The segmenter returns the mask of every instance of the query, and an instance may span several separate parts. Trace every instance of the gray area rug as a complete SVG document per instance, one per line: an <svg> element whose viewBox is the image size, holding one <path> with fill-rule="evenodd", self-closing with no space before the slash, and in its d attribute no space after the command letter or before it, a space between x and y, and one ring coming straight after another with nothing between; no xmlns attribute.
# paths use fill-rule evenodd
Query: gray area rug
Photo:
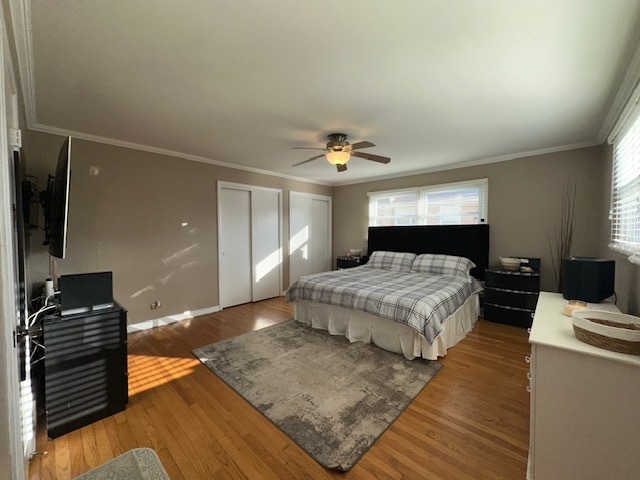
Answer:
<svg viewBox="0 0 640 480"><path fill-rule="evenodd" d="M125 453L86 473L75 478L74 480L114 480L118 479L135 480L170 480L156 453L153 449L147 448L136 448Z"/></svg>
<svg viewBox="0 0 640 480"><path fill-rule="evenodd" d="M291 320L286 322L193 350L194 355L284 432L319 463L327 468L348 471L386 430L441 368L438 363L419 359L410 361L401 356L361 342L351 344L343 336L334 336Z"/></svg>

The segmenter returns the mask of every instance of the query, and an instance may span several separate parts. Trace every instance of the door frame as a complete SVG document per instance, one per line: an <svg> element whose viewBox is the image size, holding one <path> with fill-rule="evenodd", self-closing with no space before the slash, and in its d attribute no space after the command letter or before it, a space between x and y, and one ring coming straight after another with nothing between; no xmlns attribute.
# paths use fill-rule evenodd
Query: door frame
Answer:
<svg viewBox="0 0 640 480"><path fill-rule="evenodd" d="M27 469L28 457L23 447L21 416L19 369L16 348L14 342L14 331L18 324L18 302L16 301L17 281L15 277L15 252L13 240L13 214L11 200L11 181L9 167L11 161L8 157L10 150L8 135L8 108L6 101L10 86L15 84L12 78L7 78L6 72L12 75L11 59L8 55L8 38L5 23L0 21L0 95L0 154L2 159L0 169L0 276L0 313L2 317L0 338L2 355L3 371L0 375L0 399L6 399L6 403L0 407L0 424L6 425L8 433L6 440L0 440L0 458L10 457L10 479L15 480L24 478Z"/></svg>
<svg viewBox="0 0 640 480"><path fill-rule="evenodd" d="M217 254L218 266L217 270L218 276L218 304L221 305L220 296L220 278L221 252L220 247L221 215L222 209L220 200L221 196L221 190L224 188L240 190L252 192L253 191L264 191L278 193L278 209L279 225L278 227L280 256L278 265L279 291L282 290L283 276L283 219L282 204L283 190L281 189L217 180L217 235L216 239L217 243ZM253 254L251 254L250 264L251 264L251 281L252 289L251 296L253 300L253 286L255 283L255 272L253 266ZM252 226L250 222L250 236L252 232Z"/></svg>

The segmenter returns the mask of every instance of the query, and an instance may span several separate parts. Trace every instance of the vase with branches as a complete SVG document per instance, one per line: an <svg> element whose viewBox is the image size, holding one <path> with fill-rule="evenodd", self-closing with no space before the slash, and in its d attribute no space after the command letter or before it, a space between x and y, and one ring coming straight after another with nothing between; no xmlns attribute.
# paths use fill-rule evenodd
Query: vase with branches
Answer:
<svg viewBox="0 0 640 480"><path fill-rule="evenodd" d="M559 228L555 225L553 239L548 239L554 274L558 292L562 292L563 282L563 259L570 257L573 239L575 220L576 186L573 182L569 182L563 186L561 204L561 215Z"/></svg>

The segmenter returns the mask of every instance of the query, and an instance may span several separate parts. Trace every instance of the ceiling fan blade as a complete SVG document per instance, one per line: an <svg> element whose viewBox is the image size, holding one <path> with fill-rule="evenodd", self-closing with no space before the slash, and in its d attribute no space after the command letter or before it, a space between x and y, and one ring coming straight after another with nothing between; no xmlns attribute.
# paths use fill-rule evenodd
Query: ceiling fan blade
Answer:
<svg viewBox="0 0 640 480"><path fill-rule="evenodd" d="M351 144L351 150L355 150L364 148L375 147L376 145L370 142L366 141L361 141L363 142L358 142L354 144Z"/></svg>
<svg viewBox="0 0 640 480"><path fill-rule="evenodd" d="M306 160L293 165L292 165L293 167L297 166L310 162L319 158L324 157L324 154L322 154L310 158Z"/></svg>
<svg viewBox="0 0 640 480"><path fill-rule="evenodd" d="M342 172L347 170L347 165L345 164L337 164L336 167L338 172Z"/></svg>
<svg viewBox="0 0 640 480"><path fill-rule="evenodd" d="M292 149L299 149L316 150L326 150L326 148L312 147L292 147Z"/></svg>
<svg viewBox="0 0 640 480"><path fill-rule="evenodd" d="M361 152L352 152L351 155L373 161L386 164L390 162L391 158L382 156Z"/></svg>

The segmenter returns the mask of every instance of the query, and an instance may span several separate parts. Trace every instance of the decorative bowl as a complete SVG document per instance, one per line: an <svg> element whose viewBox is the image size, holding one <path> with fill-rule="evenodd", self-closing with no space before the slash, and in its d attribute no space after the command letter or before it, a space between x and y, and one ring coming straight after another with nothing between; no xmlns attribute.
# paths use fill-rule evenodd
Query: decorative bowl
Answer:
<svg viewBox="0 0 640 480"><path fill-rule="evenodd" d="M520 268L520 264L521 262L519 258L509 257L500 257L500 261L503 269L507 270L514 271L518 270Z"/></svg>
<svg viewBox="0 0 640 480"><path fill-rule="evenodd" d="M640 355L640 317L620 313L591 310L577 310L572 313L572 322L574 333L579 340L598 347L617 352L636 355Z"/></svg>

